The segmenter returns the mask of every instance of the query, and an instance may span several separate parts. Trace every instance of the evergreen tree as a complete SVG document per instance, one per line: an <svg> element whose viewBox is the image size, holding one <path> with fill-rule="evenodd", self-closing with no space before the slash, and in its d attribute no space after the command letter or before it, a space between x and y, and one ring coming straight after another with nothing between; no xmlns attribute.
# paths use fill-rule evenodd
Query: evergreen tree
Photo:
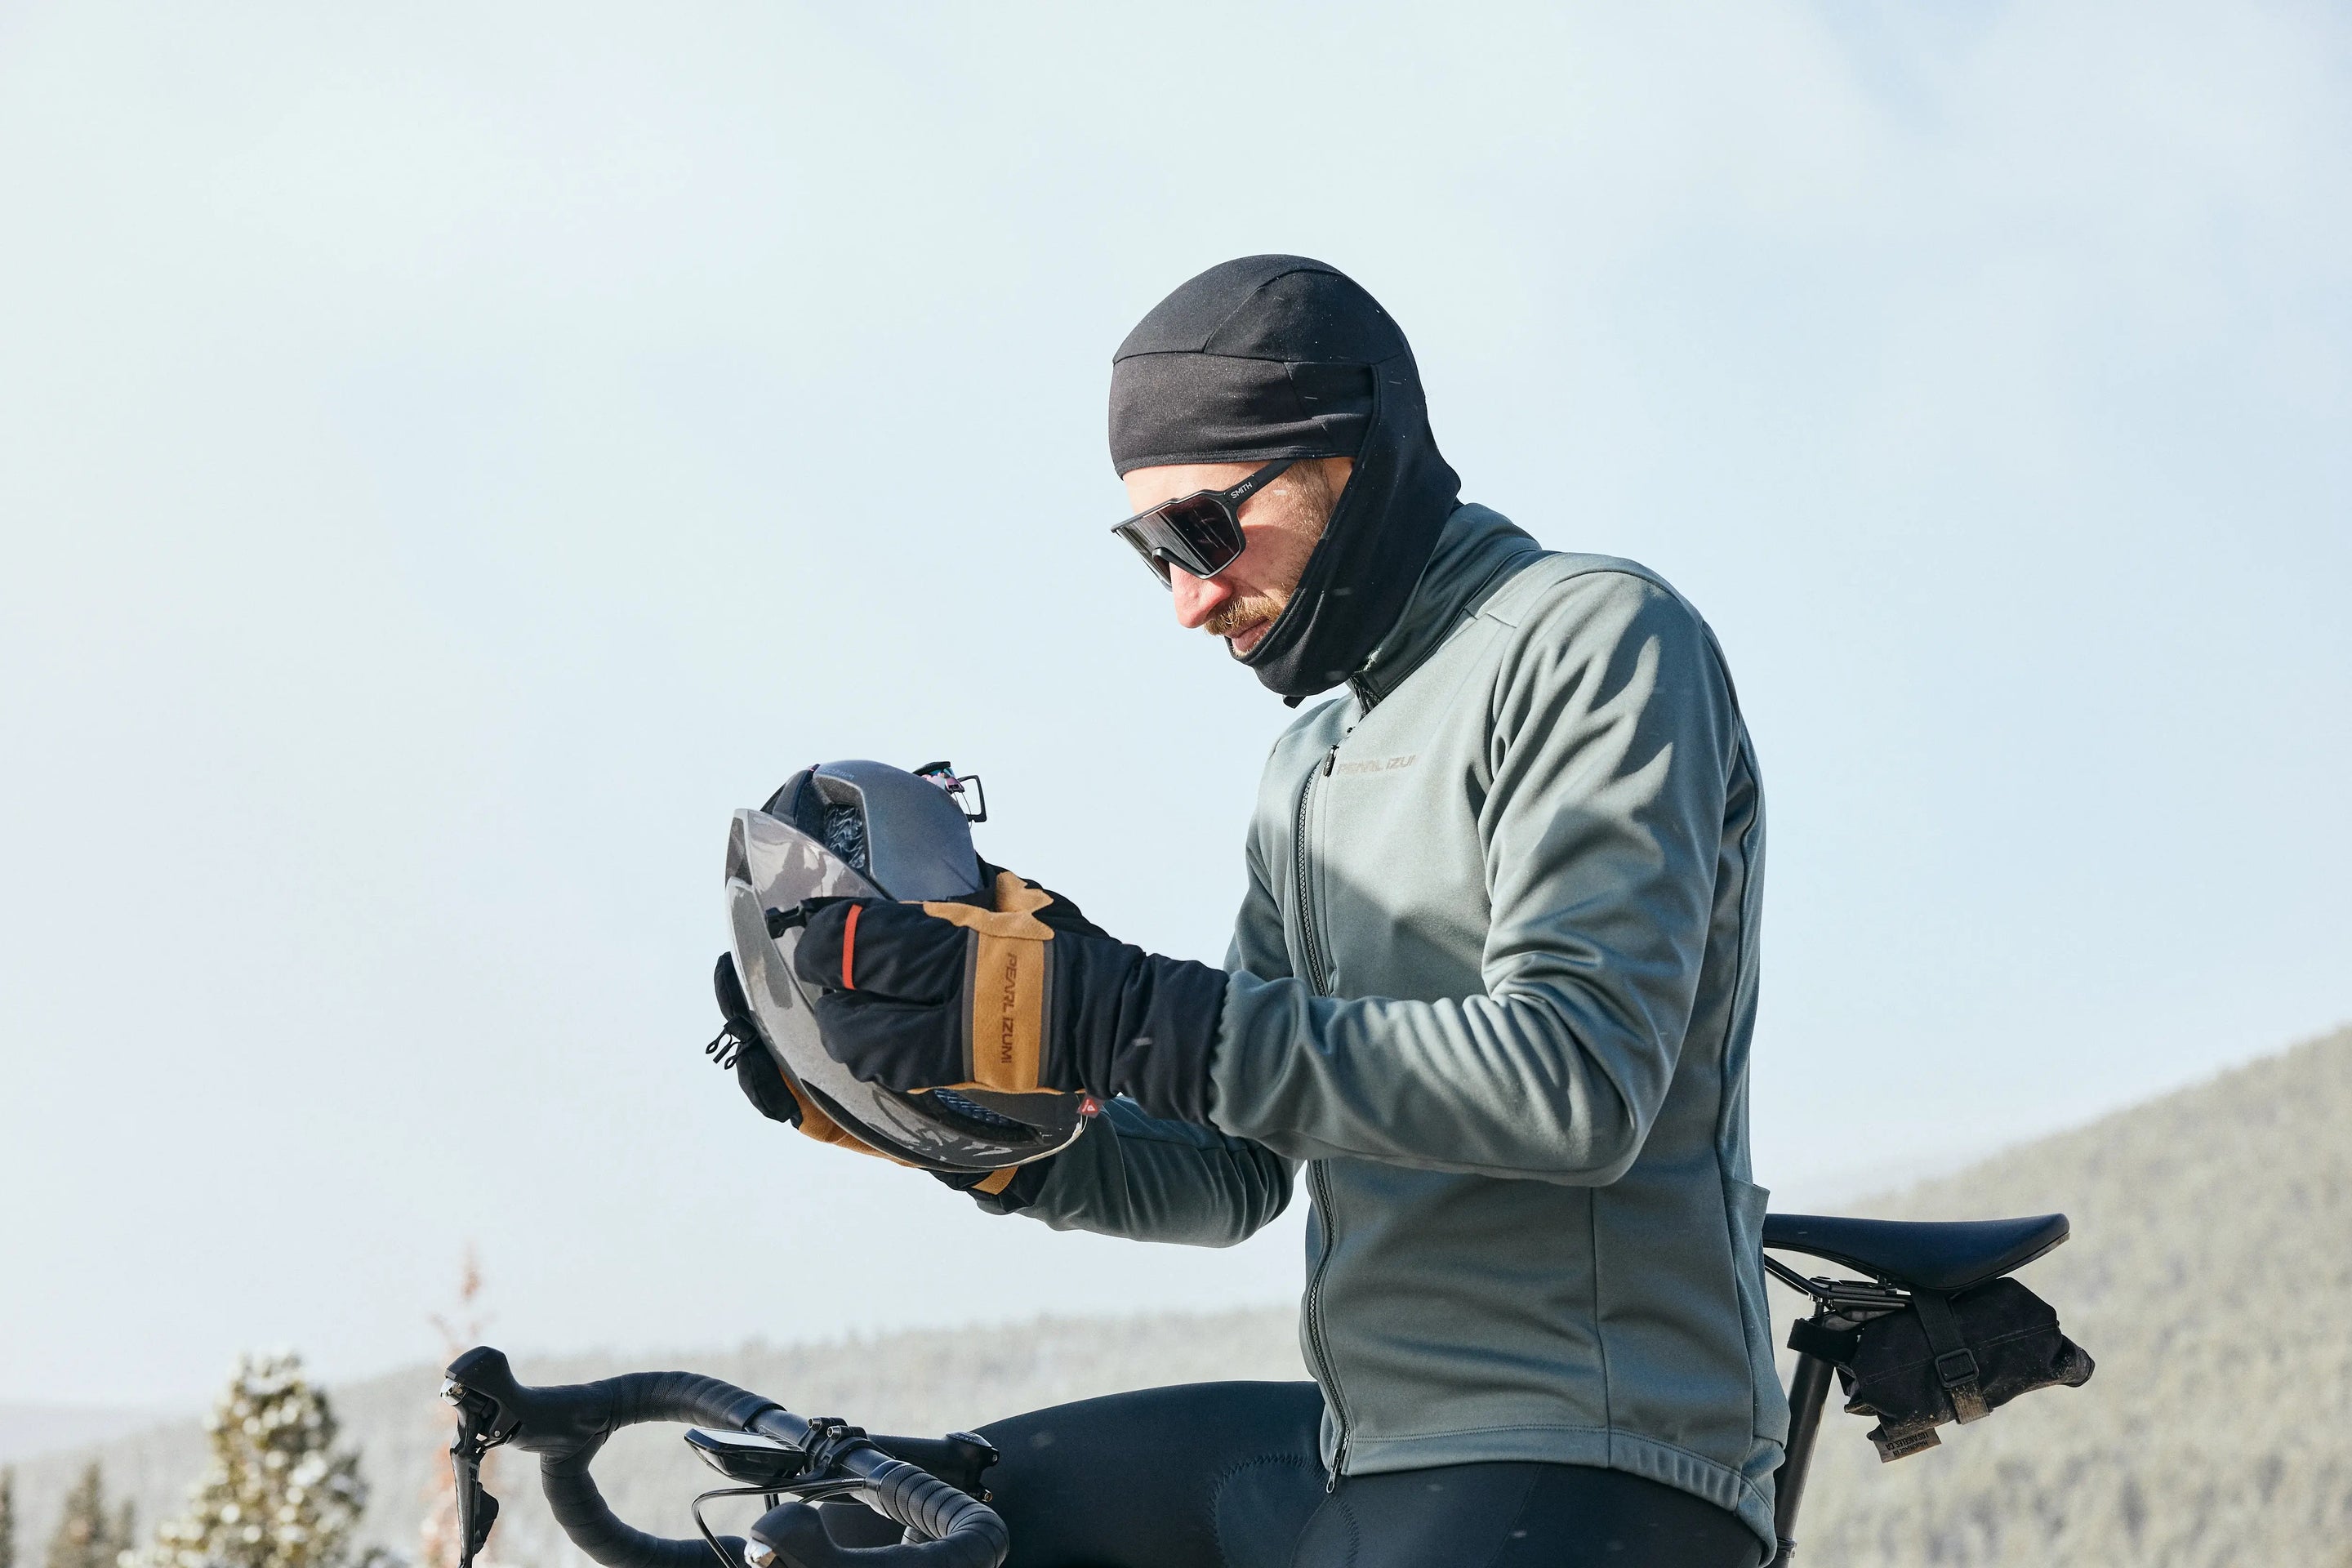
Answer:
<svg viewBox="0 0 2352 1568"><path fill-rule="evenodd" d="M117 1568L113 1559L118 1551L106 1511L102 1477L100 1463L92 1459L65 1498L61 1513L47 1547L46 1568Z"/></svg>
<svg viewBox="0 0 2352 1568"><path fill-rule="evenodd" d="M299 1356L283 1352L242 1358L206 1425L212 1459L206 1475L190 1492L186 1514L160 1527L153 1546L139 1568L388 1568L389 1558L379 1551L355 1552L351 1539L367 1498L355 1451L335 1449L338 1428L326 1396L303 1376Z"/></svg>
<svg viewBox="0 0 2352 1568"><path fill-rule="evenodd" d="M15 1508L15 1472L13 1468L0 1468L0 1568L16 1568L16 1526Z"/></svg>
<svg viewBox="0 0 2352 1568"><path fill-rule="evenodd" d="M134 1503L126 1498L119 1505L104 1559L107 1568L132 1568L131 1564L124 1561L135 1552L137 1546L136 1510Z"/></svg>

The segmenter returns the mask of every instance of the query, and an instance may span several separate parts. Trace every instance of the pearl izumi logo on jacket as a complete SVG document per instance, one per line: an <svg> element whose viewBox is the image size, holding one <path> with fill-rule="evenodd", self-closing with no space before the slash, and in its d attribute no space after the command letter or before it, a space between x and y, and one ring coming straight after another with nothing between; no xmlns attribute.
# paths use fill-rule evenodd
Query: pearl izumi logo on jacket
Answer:
<svg viewBox="0 0 2352 1568"><path fill-rule="evenodd" d="M1412 766L1417 760L1418 752L1371 760L1337 763L1332 771L1335 775L1357 775L1374 774L1402 770Z"/></svg>

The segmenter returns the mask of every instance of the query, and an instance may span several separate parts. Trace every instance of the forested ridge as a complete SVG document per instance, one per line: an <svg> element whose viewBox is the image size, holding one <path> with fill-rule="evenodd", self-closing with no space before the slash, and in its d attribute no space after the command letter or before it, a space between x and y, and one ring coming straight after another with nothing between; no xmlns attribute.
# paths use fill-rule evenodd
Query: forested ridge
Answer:
<svg viewBox="0 0 2352 1568"><path fill-rule="evenodd" d="M2203 1568L2222 1563L2352 1568L2352 1030L2344 1030L2074 1130L2041 1140L1851 1212L1937 1219L2066 1211L2074 1238L2021 1277L2059 1308L2066 1331L2099 1362L2088 1387L2041 1391L1967 1428L1946 1427L1941 1447L1882 1467L1855 1419L1832 1410L1801 1530L1802 1561L1826 1568L1999 1564L2025 1568ZM572 1358L518 1357L529 1382L572 1381L631 1368L682 1365L774 1394L807 1414L843 1414L877 1430L936 1433L1048 1403L1122 1388L1207 1378L1302 1376L1287 1307L1216 1314L1064 1320L789 1346ZM335 1405L373 1489L361 1539L412 1557L446 1435L436 1367L422 1364L334 1390ZM21 1461L18 1469L19 1562L45 1538L59 1501L93 1456L142 1519L169 1518L203 1466L204 1435L194 1420ZM667 1533L689 1533L684 1501L712 1480L666 1428L619 1437L597 1470L623 1516ZM491 1553L500 1563L557 1568L577 1560L549 1521L529 1461L508 1458L494 1486L506 1503Z"/></svg>

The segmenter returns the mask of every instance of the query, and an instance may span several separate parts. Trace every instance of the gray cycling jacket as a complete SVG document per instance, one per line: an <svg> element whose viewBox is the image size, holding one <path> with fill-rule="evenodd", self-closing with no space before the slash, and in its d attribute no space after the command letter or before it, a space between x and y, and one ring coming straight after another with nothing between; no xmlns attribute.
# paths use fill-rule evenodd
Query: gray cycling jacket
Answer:
<svg viewBox="0 0 2352 1568"><path fill-rule="evenodd" d="M1214 1131L1154 1121L1123 1102L1055 1163L1025 1212L1053 1226L1192 1244L1229 1245L1281 1212L1300 1161L1313 1198L1301 1342L1326 1402L1324 1458L1335 1475L1507 1459L1604 1465L1669 1483L1738 1512L1771 1545L1771 1489L1788 1417L1769 1342L1759 1237L1767 1194L1749 1181L1746 1082L1755 999L1764 817L1756 766L1721 654L1700 616L1652 572L1624 560L1549 552L1491 510L1458 508L1399 624L1344 696L1301 715L1272 750L1247 843L1249 887L1225 967L1231 973L1213 1063Z"/></svg>

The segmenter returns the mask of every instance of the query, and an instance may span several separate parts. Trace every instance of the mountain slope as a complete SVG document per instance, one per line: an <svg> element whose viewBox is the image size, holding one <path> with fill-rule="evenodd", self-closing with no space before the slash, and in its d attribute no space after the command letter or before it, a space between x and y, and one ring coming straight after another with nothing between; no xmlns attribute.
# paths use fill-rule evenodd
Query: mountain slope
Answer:
<svg viewBox="0 0 2352 1568"><path fill-rule="evenodd" d="M730 1352L552 1357L515 1352L516 1373L529 1384L570 1383L646 1368L681 1368L707 1373L773 1396L807 1415L840 1415L874 1431L935 1435L1021 1411L1130 1387L1222 1378L1303 1378L1291 1309L1285 1307L1211 1314L1166 1314L1124 1319L1058 1319L945 1331L911 1332L776 1348L756 1343ZM437 1400L440 1367L425 1363L328 1390L348 1442L358 1444L373 1490L362 1539L415 1555L429 1486L447 1464L447 1408ZM205 1467L201 1423L188 1418L108 1442L56 1451L19 1462L20 1562L47 1539L60 1498L90 1456L102 1458L110 1497L130 1496L144 1529L178 1513L184 1492ZM686 1501L719 1479L688 1454L674 1426L624 1431L596 1462L596 1478L621 1517L660 1534L692 1535ZM494 1454L491 1488L503 1505L490 1552L499 1563L548 1568L585 1562L557 1531L538 1490L534 1461L526 1456ZM740 1500L712 1505L711 1518L748 1522Z"/></svg>
<svg viewBox="0 0 2352 1568"><path fill-rule="evenodd" d="M1808 1568L2352 1568L2352 1029L1852 1210L1895 1217L1957 1218L2066 1211L2074 1239L2021 1276L2058 1308L2066 1329L2100 1363L2088 1387L2037 1392L1969 1428L1945 1427L1943 1447L1882 1468L1853 1417L1830 1414L1799 1534ZM1220 1377L1301 1377L1291 1310L1284 1308L1216 1315L1064 1321L731 1352L518 1359L529 1382L572 1381L631 1368L684 1365L772 1394L807 1414L841 1414L877 1430L935 1433L1024 1408L1124 1387ZM422 1365L332 1391L377 1489L369 1538L413 1552L427 1481L446 1443L435 1368ZM666 1427L623 1435L597 1469L622 1516L667 1534L689 1533L684 1501L711 1480ZM201 1435L193 1420L100 1445L111 1488L127 1489L152 1526L202 1467ZM508 1460L495 1488L507 1504L492 1550L499 1563L554 1568L578 1561L549 1521L527 1464ZM44 1539L58 1499L89 1449L44 1455L19 1467L26 1551Z"/></svg>
<svg viewBox="0 0 2352 1568"><path fill-rule="evenodd" d="M1831 1414L1799 1533L1807 1563L1909 1568L1909 1564L2167 1568L2242 1563L2324 1568L2352 1564L2352 1030L2344 1030L2094 1123L2026 1146L1857 1211L1905 1219L2068 1213L2074 1239L2020 1276L2059 1310L2063 1327L2099 1363L2088 1386L2038 1392L1972 1426L1943 1428L1944 1447L1881 1467L1854 1417Z"/></svg>
<svg viewBox="0 0 2352 1568"><path fill-rule="evenodd" d="M0 1465L63 1446L92 1444L143 1429L168 1416L166 1411L25 1404L0 1404Z"/></svg>

